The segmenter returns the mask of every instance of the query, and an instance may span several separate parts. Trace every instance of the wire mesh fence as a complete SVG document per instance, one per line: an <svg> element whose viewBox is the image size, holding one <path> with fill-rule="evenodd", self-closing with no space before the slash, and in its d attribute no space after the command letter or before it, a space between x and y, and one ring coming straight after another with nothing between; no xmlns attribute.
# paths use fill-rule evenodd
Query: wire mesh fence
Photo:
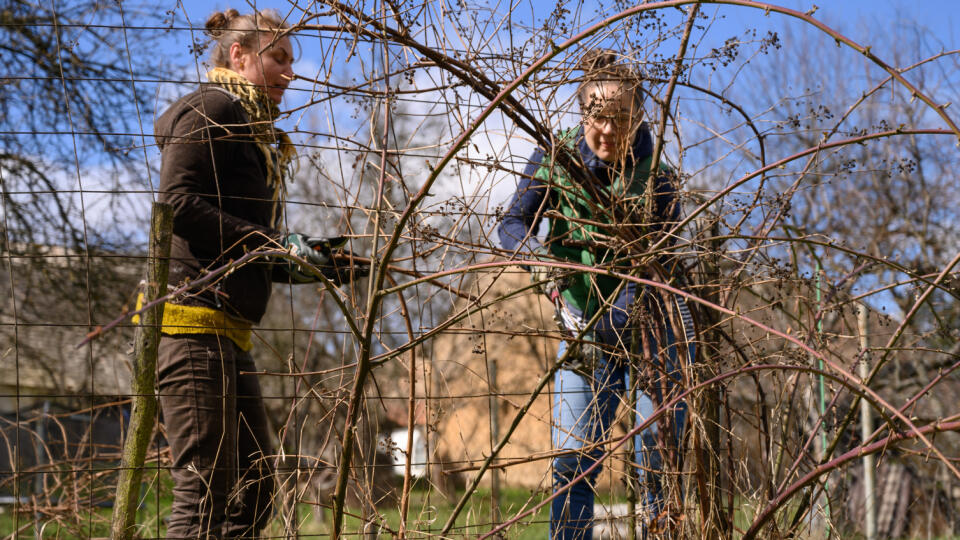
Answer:
<svg viewBox="0 0 960 540"><path fill-rule="evenodd" d="M481 3L429 1L277 2L234 6L241 14L271 8L252 44L224 41L233 14L183 3L7 0L0 7L3 32L0 119L3 253L0 370L0 531L6 537L186 536L532 538L560 532L606 538L954 537L960 527L958 324L955 171L960 133L949 105L957 99L957 50L905 18L855 30L808 12L752 1ZM172 255L149 252L152 204L172 204ZM121 461L133 410L151 403L144 459ZM142 472L129 496L134 527L111 530L124 471ZM583 60L601 49L620 68L594 80ZM156 369L144 363L149 328L163 333ZM169 266L168 280L147 272Z"/></svg>

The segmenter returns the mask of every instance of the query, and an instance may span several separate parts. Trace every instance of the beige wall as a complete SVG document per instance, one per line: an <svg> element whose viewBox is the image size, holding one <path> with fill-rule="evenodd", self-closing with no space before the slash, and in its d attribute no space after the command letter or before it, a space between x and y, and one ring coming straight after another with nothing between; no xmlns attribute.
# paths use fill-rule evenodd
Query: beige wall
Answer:
<svg viewBox="0 0 960 540"><path fill-rule="evenodd" d="M445 470L460 468L470 464L479 465L490 453L491 445L488 396L491 387L488 375L488 359L496 359L497 383L501 396L498 401L500 430L502 436L556 357L558 334L550 303L541 295L529 292L486 309L437 339L432 347L433 387L430 416L436 419L436 440L433 444L437 456L443 456ZM552 383L548 383L544 391L533 403L500 455L502 461L545 454L551 450L550 429ZM542 459L503 468L503 481L506 485L531 489L550 489L550 459ZM529 284L527 273L500 276L482 300L488 302ZM622 485L622 459L601 475L599 489ZM493 279L486 275L479 283L488 286ZM489 473L484 480L484 485L489 485ZM475 472L464 472L469 479Z"/></svg>

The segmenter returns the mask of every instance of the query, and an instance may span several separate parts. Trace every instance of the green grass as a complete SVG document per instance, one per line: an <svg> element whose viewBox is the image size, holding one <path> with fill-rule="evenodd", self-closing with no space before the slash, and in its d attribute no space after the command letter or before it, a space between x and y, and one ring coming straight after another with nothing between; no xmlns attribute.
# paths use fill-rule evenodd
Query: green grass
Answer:
<svg viewBox="0 0 960 540"><path fill-rule="evenodd" d="M11 535L22 538L36 538L38 530L42 533L42 538L61 539L109 538L116 476L98 474L91 480L86 473L72 474L58 474L48 473L48 480L55 478L62 489L53 494L59 499L41 501L39 513L30 511L32 504L20 505L15 513L13 506L0 506L0 537ZM143 500L137 518L144 537L157 537L158 517L168 515L172 500L172 482L167 473L160 473L161 485L159 501L155 484L145 484L141 494ZM144 475L154 480L157 476L148 472ZM74 490L80 490L80 494L64 495ZM92 497L88 489L91 485L95 486ZM31 491L25 491L24 496L30 497ZM161 525L161 533L166 532Z"/></svg>
<svg viewBox="0 0 960 540"><path fill-rule="evenodd" d="M35 538L39 529L43 538L62 539L109 537L112 507L93 507L86 501L77 505L64 504L41 513L26 512L23 507L15 514L12 506L0 506L0 537L12 536L25 538ZM450 501L435 491L416 489L411 492L407 528L413 538L431 536L439 532L451 514L456 500ZM166 532L163 520L169 513L172 500L172 485L168 474L161 474L159 498L155 483L144 489L142 505L137 517L140 538L163 537ZM479 490L458 517L451 535L458 537L474 536L492 529L489 490ZM319 538L328 536L332 520L331 509L300 503L297 507L298 534L304 538ZM541 502L546 495L515 488L504 488L501 493L500 506L501 522ZM512 527L506 537L519 539L546 538L548 529L549 508L545 507ZM388 537L400 527L399 503L394 503L377 509L377 515L371 520L382 535ZM343 530L348 537L358 535L363 529L363 520L359 517L360 508L348 508ZM283 535L284 529L281 517L277 515L264 533L266 537Z"/></svg>
<svg viewBox="0 0 960 540"><path fill-rule="evenodd" d="M83 506L78 510L65 505L45 514L21 513L15 517L11 507L0 506L0 537L35 538L38 526L42 533L42 538L61 539L108 537L112 509ZM449 501L437 492L414 489L411 496L407 527L411 538L433 538L442 528L452 511L455 501ZM152 487L144 491L144 503L137 517L140 538L154 538L166 536L162 519L169 514L172 498L170 477L162 475L160 494ZM460 514L450 535L459 538L473 537L491 530L490 490L477 490L464 512ZM302 538L327 538L332 520L332 512L327 508L300 503L297 507L298 535ZM501 522L541 502L547 495L518 488L504 488L501 494L500 506ZM548 534L549 507L545 507L511 527L504 536L511 539L545 539ZM399 529L400 519L398 503L378 507L378 514L371 520L375 525L374 530L387 539ZM364 527L357 508L348 508L343 531L347 538L358 538ZM265 538L284 538L283 520L277 515L264 533ZM743 502L739 507L734 519L742 531L755 509ZM600 496L606 502L623 502L621 497ZM956 540L960 537L943 537L938 540Z"/></svg>
<svg viewBox="0 0 960 540"><path fill-rule="evenodd" d="M413 538L437 535L453 511L456 501L449 501L437 493L415 489L411 494L406 530L420 534L411 534ZM477 490L467 507L460 513L450 534L456 537L474 536L492 530L491 499L489 490ZM514 487L501 490L500 505L501 522L514 516L542 501L545 495ZM314 507L302 509L299 533L304 538L327 536L332 522L331 510ZM506 537L520 539L546 538L548 531L549 508L545 507L510 528ZM375 529L385 536L389 536L398 530L401 522L398 505L394 504L389 507L378 509L378 515L372 519ZM363 523L355 509L347 509L350 514L344 521L344 532L350 536L359 535L363 528ZM317 512L323 512L322 522L318 520Z"/></svg>

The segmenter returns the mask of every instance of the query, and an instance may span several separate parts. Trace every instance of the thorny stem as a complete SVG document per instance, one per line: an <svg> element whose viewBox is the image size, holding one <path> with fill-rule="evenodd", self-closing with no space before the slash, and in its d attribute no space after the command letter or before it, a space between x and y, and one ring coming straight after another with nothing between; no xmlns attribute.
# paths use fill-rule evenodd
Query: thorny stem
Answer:
<svg viewBox="0 0 960 540"><path fill-rule="evenodd" d="M743 367L717 376L688 388L658 408L643 422L629 430L603 455L594 463L567 484L558 489L550 496L526 511L519 514L482 536L481 540L495 536L527 516L532 514L567 491L576 483L587 477L607 460L614 456L617 450L631 438L645 429L693 393L738 376L761 371L794 371L821 374L847 387L858 394L862 392L869 393L869 389L859 384L856 380L843 377L808 366L780 365L756 365ZM915 429L907 433L895 433L883 441L853 450L849 454L853 454L852 459L859 457L861 451L881 451L884 447L883 442L887 444L916 437L923 438L925 432L950 431L960 430L960 421L953 423L943 423L932 426L924 426L923 431ZM800 488L795 485L793 491ZM784 498L781 504L788 499Z"/></svg>
<svg viewBox="0 0 960 540"><path fill-rule="evenodd" d="M412 478L411 471L413 456L413 445L416 414L416 347L410 349L408 371L409 382L408 391L407 429L407 439L405 451L404 476L401 494L400 515L401 520L398 535L402 539L406 537L410 492L412 485ZM404 322L409 341L415 343L416 339L411 321L411 316L405 296L401 293L397 295L400 302L401 316Z"/></svg>
<svg viewBox="0 0 960 540"><path fill-rule="evenodd" d="M566 362L573 349L572 347L566 349L563 355L557 359L540 379L524 405L518 410L506 431L475 474L472 481L458 501L440 532L440 536L447 535L455 523L458 516L478 486L485 473L502 450L509 442L514 432L541 392L552 380L554 375ZM584 336L600 319L607 309L599 309L585 324L583 330L577 333L575 340L582 340ZM621 283L617 289L618 293L625 283ZM617 292L611 296L616 297Z"/></svg>
<svg viewBox="0 0 960 540"><path fill-rule="evenodd" d="M388 41L383 39L383 64L385 92L383 102L383 132L381 144L380 169L375 207L370 273L375 277L368 282L368 303L365 315L363 334L359 343L360 353L349 400L341 448L341 454L333 500L333 520L331 535L334 540L339 539L342 532L344 505L347 484L352 463L356 424L361 407L366 379L371 369L371 347L374 330L378 322L377 314L383 298L378 292L386 275L386 264L379 264L378 256L388 155L391 113L390 92ZM389 251L381 260L390 261Z"/></svg>
<svg viewBox="0 0 960 540"><path fill-rule="evenodd" d="M161 297L144 305L138 310L129 311L101 327L88 334L76 347L80 348L105 334L119 325L126 320L143 313L157 305L173 300L185 294L196 294L201 292L221 278L238 268L262 259L272 261L287 260L297 264L315 277L320 282L330 289L336 290L336 286L314 266L304 259L292 255L285 250L259 249L247 253L236 260L210 271L201 277L189 282ZM360 336L360 331L351 315L351 310L347 306L339 294L332 294L354 336Z"/></svg>
<svg viewBox="0 0 960 540"><path fill-rule="evenodd" d="M677 233L682 230L695 219L716 203L721 201L738 187L752 179L783 166L802 157L828 149L841 147L873 140L903 135L918 134L941 135L953 135L952 131L941 129L893 129L859 136L832 142L822 143L781 159L745 175L732 183L698 206L676 224L659 240L650 247L649 251L654 252L663 246L669 238L675 238Z"/></svg>
<svg viewBox="0 0 960 540"><path fill-rule="evenodd" d="M699 4L692 4L689 8L682 38L675 57L673 71L669 80L666 92L662 100L662 109L654 139L655 143L651 159L651 167L645 188L645 211L644 216L653 216L654 185L657 177L660 173L660 160L663 149L667 123L670 107L677 82L683 70L683 63L689 41L699 8Z"/></svg>
<svg viewBox="0 0 960 540"><path fill-rule="evenodd" d="M494 107L505 107L504 103L509 99L509 93L517 88L516 84L521 84L523 76L512 83L513 87L508 86L494 96L493 101L483 114L472 123L467 131L459 137L445 157L438 162L425 185L410 202L395 230L385 247L385 254L375 269L374 276L370 281L371 293L368 298L365 326L363 333L356 328L355 324L351 324L351 329L362 345L361 359L358 363L357 375L355 383L362 378L360 365L365 361L369 367L374 363L370 347L373 316L378 310L382 298L395 292L402 296L402 289L413 285L405 283L399 286L394 285L389 289L382 288L385 272L392 255L399 242L403 229L405 225L429 191L430 185L434 183L445 166L449 164L450 159L466 142L470 136L491 112ZM781 13L802 19L837 39L839 43L843 43L861 52L871 61L879 65L889 72L890 76L909 89L926 104L935 109L938 113L950 127L954 135L960 135L952 121L947 115L943 106L937 106L934 102L915 90L902 76L901 72L891 68L870 53L869 48L864 48L833 31L825 26L820 24L808 16L786 9L746 0L731 0L725 1L721 0L713 3L748 6ZM757 172L739 180L733 185L697 209L694 214L675 226L671 232L679 231L697 214L706 210L709 206L728 194L735 187L757 176L773 169L777 166L781 166L792 159L828 148L836 147L846 144L851 144L881 137L913 133L926 133L941 134L952 133L945 130L908 130L904 129L874 134L829 144L819 145L815 148L788 158L770 166L765 166ZM944 276L948 274L956 263L956 259L943 271L932 284L928 283L929 287L925 290L923 295L914 304L906 320L902 321L895 334L891 339L887 348L887 356L893 349L892 345L898 341L910 319L914 316L919 308L926 300L935 288L942 289ZM650 9L661 9L667 7L694 4L692 0L663 2L648 4L623 12L633 14ZM478 266L458 269L452 272L461 273L467 272L481 268ZM349 323L353 322L346 307L342 305L341 308ZM377 245L380 229L379 223L375 230L375 236L374 245ZM553 54L546 56L544 62L564 49L559 47ZM412 284L421 283L429 279L428 278L412 280ZM246 261L239 261L231 267L251 261L256 257L252 257ZM389 38L382 32L379 36L385 43ZM381 189L383 184L383 175L386 167L381 167ZM921 437L921 430L907 435ZM609 19L600 24L601 27L617 19ZM109 326L94 333L98 335L113 326ZM691 5L690 12L696 11L698 5ZM565 48L576 42L574 39L566 43ZM669 97L664 103L665 109L669 108ZM671 80L672 84L676 79L677 72L675 71ZM390 90L388 84L386 92L388 99ZM495 84L491 82L488 87L496 88ZM529 70L525 72L525 77L533 72ZM384 146L382 157L385 157L386 145ZM535 71L539 67L535 65L530 68ZM338 526L335 534L340 533L340 527ZM682 54L678 56L678 61L682 61ZM210 281L217 278L214 276L209 276ZM587 271L578 267L576 271ZM420 343L427 337L421 336ZM375 257L377 249L373 249L373 254ZM429 278L431 279L441 275L441 273ZM658 145L662 144L662 140L658 140ZM535 123L534 125L535 130L539 128ZM894 264L887 261L883 261L887 264ZM675 236L673 233L665 236ZM198 285L199 280L192 285ZM737 316L743 320L749 319ZM381 207L378 203L378 212ZM440 66L446 68L447 64ZM922 428L928 430L929 426ZM545 64L540 63L540 68ZM143 309L147 309L151 306L147 306ZM362 381L360 388L362 393ZM348 451L345 446L344 452ZM90 338L83 342L88 342Z"/></svg>
<svg viewBox="0 0 960 540"><path fill-rule="evenodd" d="M796 337L773 328L729 309L666 284L632 276L574 264L538 261L500 261L478 265L474 265L472 269L489 268L508 265L537 265L613 276L625 282L629 281L675 294L714 310L739 319L759 329L777 336L792 343L808 354L822 361L832 371L824 372L825 376L852 387L854 391L870 397L877 409L889 411L902 422L960 479L960 472L932 443L903 412L891 405L870 388L860 383L858 378ZM505 445L523 414L524 415L532 402L528 401L527 405L521 408L507 432L481 467L470 487L461 499L440 535L449 532L456 516L465 504L466 499L479 482L483 474L497 454ZM539 382L531 397L535 398L547 383L548 377L544 376ZM559 359L546 374L551 375L558 369L564 359ZM804 367L780 366L781 369L813 369ZM511 520L494 530L494 532L515 521Z"/></svg>

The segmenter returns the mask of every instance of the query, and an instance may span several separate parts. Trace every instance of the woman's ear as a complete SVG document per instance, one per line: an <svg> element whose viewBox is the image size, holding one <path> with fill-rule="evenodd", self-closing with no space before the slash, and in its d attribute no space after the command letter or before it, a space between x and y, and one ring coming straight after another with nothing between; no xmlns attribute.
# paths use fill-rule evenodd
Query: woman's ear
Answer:
<svg viewBox="0 0 960 540"><path fill-rule="evenodd" d="M243 70L244 58L244 49L239 42L235 42L230 45L229 52L230 64L229 68L235 71Z"/></svg>

